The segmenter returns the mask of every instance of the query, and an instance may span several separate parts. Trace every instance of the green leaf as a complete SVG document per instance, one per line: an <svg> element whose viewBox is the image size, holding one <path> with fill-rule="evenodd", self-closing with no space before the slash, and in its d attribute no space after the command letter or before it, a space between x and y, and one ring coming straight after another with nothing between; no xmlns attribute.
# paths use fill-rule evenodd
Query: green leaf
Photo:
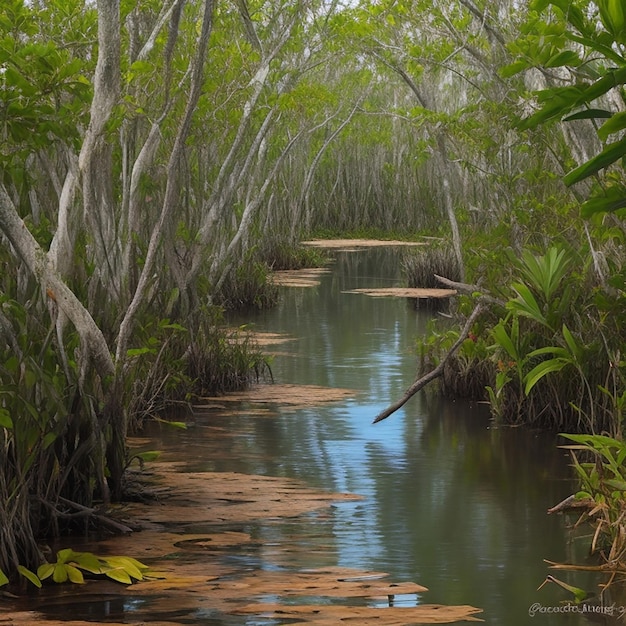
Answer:
<svg viewBox="0 0 626 626"><path fill-rule="evenodd" d="M565 349L561 347L557 346L547 346L549 347L544 347L533 350L528 355L529 358L546 355L547 354L553 355L557 358L568 359L570 356L569 352Z"/></svg>
<svg viewBox="0 0 626 626"><path fill-rule="evenodd" d="M122 568L113 568L105 571L106 576L118 582L125 584L132 584L132 580L126 571Z"/></svg>
<svg viewBox="0 0 626 626"><path fill-rule="evenodd" d="M609 35L608 41L603 41L600 33L593 32L586 36L578 36L572 33L567 34L569 40L594 50L618 65L623 65L624 59L620 55L611 48L612 43L612 39Z"/></svg>
<svg viewBox="0 0 626 626"><path fill-rule="evenodd" d="M565 184L569 186L581 181L616 162L626 154L626 137L607 146L600 154L568 173L563 179Z"/></svg>
<svg viewBox="0 0 626 626"><path fill-rule="evenodd" d="M55 432L50 432L45 435L42 441L42 446L45 451L52 443L53 443L57 440L58 436Z"/></svg>
<svg viewBox="0 0 626 626"><path fill-rule="evenodd" d="M83 575L81 571L72 565L66 564L65 566L69 580L75 584L83 584L85 583Z"/></svg>
<svg viewBox="0 0 626 626"><path fill-rule="evenodd" d="M67 562L73 558L75 554L71 548L67 548L57 552L57 564L63 564Z"/></svg>
<svg viewBox="0 0 626 626"><path fill-rule="evenodd" d="M549 326L534 296L528 287L522 283L514 283L512 286L519 296L515 299L511 300L506 305L508 309L532 319L540 323L545 326Z"/></svg>
<svg viewBox="0 0 626 626"><path fill-rule="evenodd" d="M581 60L575 52L569 50L565 50L558 53L549 59L544 65L549 68L567 66L576 67L581 64Z"/></svg>
<svg viewBox="0 0 626 626"><path fill-rule="evenodd" d="M605 94L615 87L622 85L626 82L626 67L619 67L621 68L611 70L599 79L585 87L580 104L584 102L591 102L596 99Z"/></svg>
<svg viewBox="0 0 626 626"><path fill-rule="evenodd" d="M138 348L130 349L127 350L127 356L131 357L136 356L140 356L149 353L155 354L156 352L153 348L143 347L142 348Z"/></svg>
<svg viewBox="0 0 626 626"><path fill-rule="evenodd" d="M0 587L7 585L10 582L8 578L5 573L1 570L0 571Z"/></svg>
<svg viewBox="0 0 626 626"><path fill-rule="evenodd" d="M54 564L47 563L40 565L37 571L37 575L40 580L44 580L52 575L54 571Z"/></svg>
<svg viewBox="0 0 626 626"><path fill-rule="evenodd" d="M525 377L525 394L528 395L532 389L543 377L552 372L559 371L569 363L566 359L556 358L542 362L530 371Z"/></svg>
<svg viewBox="0 0 626 626"><path fill-rule="evenodd" d="M582 350L574 337L571 332L564 323L562 327L562 332L567 345L571 355L575 358L576 362L580 363L582 359Z"/></svg>
<svg viewBox="0 0 626 626"><path fill-rule="evenodd" d="M17 569L20 574L35 586L39 588L43 587L40 578L34 573L32 571L21 565L17 565Z"/></svg>
<svg viewBox="0 0 626 626"><path fill-rule="evenodd" d="M605 483L611 487L620 491L626 491L626 480L620 479L605 479Z"/></svg>
<svg viewBox="0 0 626 626"><path fill-rule="evenodd" d="M58 564L54 564L54 568L52 578L55 583L65 583L68 579L68 573L65 564L61 563L56 563Z"/></svg>
<svg viewBox="0 0 626 626"><path fill-rule="evenodd" d="M148 570L147 566L135 559L131 557L119 556L114 556L112 557L104 557L104 560L115 570L122 568L129 575L138 580L143 580L143 575L142 570ZM105 574L110 575L108 571Z"/></svg>
<svg viewBox="0 0 626 626"><path fill-rule="evenodd" d="M13 428L13 422L11 418L8 410L4 408L0 408L0 427L10 430Z"/></svg>
<svg viewBox="0 0 626 626"><path fill-rule="evenodd" d="M611 116L609 120L602 125L597 131L598 135L602 141L606 141L609 135L622 131L626 126L626 112L622 111Z"/></svg>
<svg viewBox="0 0 626 626"><path fill-rule="evenodd" d="M554 118L560 118L579 105L582 98L583 91L580 87L574 86L570 86L540 91L537 95L539 102L543 103L542 108L534 114L518 123L518 127L523 130L531 129Z"/></svg>
<svg viewBox="0 0 626 626"><path fill-rule="evenodd" d="M507 353L513 360L518 361L519 357L517 349L507 331L502 320L492 329L492 333L497 344L507 352Z"/></svg>
<svg viewBox="0 0 626 626"><path fill-rule="evenodd" d="M626 207L626 188L620 185L614 185L604 189L602 195L595 196L584 202L581 206L581 212L582 216L587 218L597 213L610 212L614 212Z"/></svg>
<svg viewBox="0 0 626 626"><path fill-rule="evenodd" d="M137 453L132 455L132 458L136 458L140 459L145 462L149 462L157 460L161 454L161 451L147 451L145 452Z"/></svg>
<svg viewBox="0 0 626 626"><path fill-rule="evenodd" d="M564 118L564 121L571 121L587 119L607 119L613 117L615 114L607 110L592 108L590 109L586 109L572 114Z"/></svg>
<svg viewBox="0 0 626 626"><path fill-rule="evenodd" d="M596 0L596 4L600 12L600 17L603 24L608 31L619 40L625 28L626 22L626 17L624 8L622 4L623 0Z"/></svg>
<svg viewBox="0 0 626 626"><path fill-rule="evenodd" d="M72 561L77 567L94 574L102 574L106 568L103 561L93 554L89 552L83 552L79 553L75 553Z"/></svg>
<svg viewBox="0 0 626 626"><path fill-rule="evenodd" d="M512 63L507 65L499 70L499 74L504 78L509 78L530 67L529 63L524 60L517 60Z"/></svg>

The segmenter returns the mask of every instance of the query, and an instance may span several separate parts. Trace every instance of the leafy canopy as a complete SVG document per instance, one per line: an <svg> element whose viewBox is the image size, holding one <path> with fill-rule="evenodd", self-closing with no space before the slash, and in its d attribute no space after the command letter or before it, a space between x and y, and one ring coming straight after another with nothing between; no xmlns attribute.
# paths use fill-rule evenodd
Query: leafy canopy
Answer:
<svg viewBox="0 0 626 626"><path fill-rule="evenodd" d="M607 105L607 95L611 92L616 93L623 103L626 80L626 8L622 0L535 0L531 6L525 34L510 47L518 59L502 70L503 76L510 76L527 69L538 68L545 73L549 69L562 68L558 76L562 82L567 79L570 84L553 86L536 92L539 109L519 123L521 129L530 129L553 120L569 122L584 119L593 120L603 147L598 154L567 173L563 181L570 186L594 176L600 181L582 207L583 216L588 217L598 212L617 211L626 207L626 187L624 183L623 166L619 168L616 176L606 176L607 169L613 171L626 155L626 138L620 137L626 126L626 112Z"/></svg>

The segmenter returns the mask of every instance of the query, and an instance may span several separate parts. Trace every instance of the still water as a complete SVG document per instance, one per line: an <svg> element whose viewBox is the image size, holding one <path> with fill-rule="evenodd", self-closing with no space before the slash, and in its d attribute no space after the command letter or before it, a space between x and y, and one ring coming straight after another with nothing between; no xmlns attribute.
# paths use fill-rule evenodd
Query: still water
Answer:
<svg viewBox="0 0 626 626"><path fill-rule="evenodd" d="M338 566L385 572L396 582L413 581L429 588L417 602L476 606L484 611L478 615L491 625L583 626L588 616L554 612L569 596L553 583L537 590L550 572L543 559L572 562L584 556L585 544L572 541L565 517L546 514L547 509L568 496L574 488L566 454L557 448L556 436L493 425L486 405L443 399L431 390L417 395L398 412L375 426L371 421L384 408L400 397L416 374L415 338L426 334L434 314L415 309L402 299L374 298L345 291L358 288L401 286L400 250L393 248L337 253L330 272L322 276L320 285L312 288L285 288L280 307L245 319L254 330L287 334L292 340L277 347L272 367L275 382L355 389L352 399L304 409L273 408L272 416L260 417L251 412L219 418L219 425L229 437L218 440L200 437L200 427L217 423L210 410L195 416L197 429L162 431L159 444L194 471L230 471L296 478L324 491L360 493L363 500L337 503L318 514L288 519L275 518L246 525L263 550L225 554L231 566L244 570ZM127 623L150 622L139 598L108 598L115 610L89 602L83 619L106 621L105 615ZM234 626L276 625L276 621L201 613L181 615L176 623ZM557 572L559 578L581 586L593 586L598 582ZM79 607L56 604L56 611L79 614ZM206 526L186 527L190 533L211 531Z"/></svg>
<svg viewBox="0 0 626 626"><path fill-rule="evenodd" d="M416 376L415 337L426 334L434 314L414 309L402 299L376 298L344 291L360 288L401 286L400 250L392 248L337 253L330 273L322 277L318 288L287 288L279 308L253 318L254 329L286 333L296 338L275 359L272 367L276 381L357 389L361 393L353 400L278 417L256 443L263 451L262 458L252 470L297 477L324 489L357 493L366 497L362 502L338 505L332 515L332 535L338 565L389 572L395 580L411 580L429 587L423 601L446 604L469 604L483 609L486 623L510 626L531 624L558 625L589 623L583 617L542 613L569 597L553 584L537 589L550 572L543 560L568 561L579 557L581 547L572 543L564 517L547 515L546 510L573 492L569 462L554 436L492 425L486 405L441 399L433 391L420 393L390 418L373 426L372 421L381 409L398 399ZM560 572L558 578L581 584L591 583L571 578ZM533 604L540 611L533 618L528 614Z"/></svg>

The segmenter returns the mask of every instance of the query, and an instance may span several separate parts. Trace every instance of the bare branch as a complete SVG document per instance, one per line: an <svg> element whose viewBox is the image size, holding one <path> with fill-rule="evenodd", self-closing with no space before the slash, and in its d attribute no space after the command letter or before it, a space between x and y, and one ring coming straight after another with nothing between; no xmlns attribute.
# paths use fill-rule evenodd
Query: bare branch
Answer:
<svg viewBox="0 0 626 626"><path fill-rule="evenodd" d="M505 307L505 302L489 295L482 293L482 289L477 285L453 281L439 275L435 274L436 280L446 286L457 291L471 295L479 294L480 300L486 303L495 305Z"/></svg>
<svg viewBox="0 0 626 626"><path fill-rule="evenodd" d="M457 340L435 369L416 380L407 390L401 399L394 403L377 415L373 422L375 424L387 418L403 406L414 395L428 384L442 375L446 365L449 360L467 338L474 323L484 309L482 302L478 302L475 307L472 313L468 318Z"/></svg>

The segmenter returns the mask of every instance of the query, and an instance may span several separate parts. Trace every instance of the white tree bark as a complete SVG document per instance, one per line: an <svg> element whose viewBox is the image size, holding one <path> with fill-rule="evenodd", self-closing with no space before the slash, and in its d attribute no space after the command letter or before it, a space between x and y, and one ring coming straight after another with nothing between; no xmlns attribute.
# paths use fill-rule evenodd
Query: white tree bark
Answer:
<svg viewBox="0 0 626 626"><path fill-rule="evenodd" d="M24 263L39 283L47 297L55 301L60 309L72 323L80 336L84 359L92 359L101 378L114 374L115 369L108 345L101 331L96 324L91 315L65 283L57 272L46 253L38 244L20 217L4 186L0 186L0 228L11 244L14 252Z"/></svg>
<svg viewBox="0 0 626 626"><path fill-rule="evenodd" d="M143 266L136 289L120 326L117 341L115 363L123 363L135 317L145 297L154 276L157 253L170 218L179 200L180 184L180 164L191 125L193 114L200 98L209 39L213 24L214 0L205 0L203 20L195 58L193 62L191 89L185 112L179 126L167 167L167 180L164 198L159 218L153 228Z"/></svg>

